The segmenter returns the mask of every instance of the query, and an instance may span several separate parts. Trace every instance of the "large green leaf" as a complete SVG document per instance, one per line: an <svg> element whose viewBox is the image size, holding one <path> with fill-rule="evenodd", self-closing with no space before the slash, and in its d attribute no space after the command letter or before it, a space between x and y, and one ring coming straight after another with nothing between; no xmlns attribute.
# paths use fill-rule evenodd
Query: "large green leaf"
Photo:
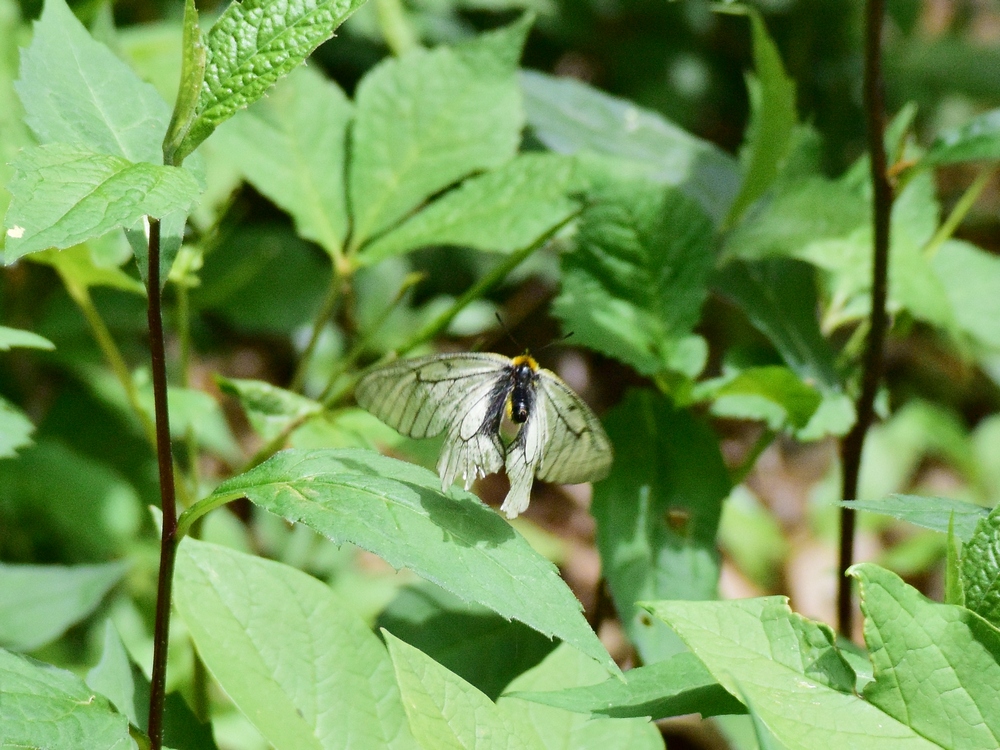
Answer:
<svg viewBox="0 0 1000 750"><path fill-rule="evenodd" d="M10 565L0 563L0 600L5 604L0 610L0 647L18 651L32 651L58 638L67 628L86 617L98 606L106 594L124 575L128 566L118 562L99 565L64 566L50 565Z"/></svg>
<svg viewBox="0 0 1000 750"><path fill-rule="evenodd" d="M854 675L833 644L833 634L827 626L813 623L791 612L782 596L722 602L656 602L647 604L649 611L672 627L720 683L736 696L744 696L752 704L757 723L788 750L929 750L940 747L854 694Z"/></svg>
<svg viewBox="0 0 1000 750"><path fill-rule="evenodd" d="M34 425L23 412L5 399L0 396L0 458L11 458L17 455L18 450L31 444L31 436L35 429Z"/></svg>
<svg viewBox="0 0 1000 750"><path fill-rule="evenodd" d="M616 98L569 77L558 78L532 71L522 71L521 78L528 123L537 138L551 150L566 154L586 152L602 154L628 164L657 183L676 186L718 224L725 216L739 188L740 176L736 161L712 143L698 138L680 128L655 111L639 107L630 101Z"/></svg>
<svg viewBox="0 0 1000 750"><path fill-rule="evenodd" d="M530 729L538 736L546 750L562 750L567 747L577 750L663 750L663 740L657 728L644 718L612 718L605 716L592 717L568 710L523 699L519 691L553 691L594 684L607 676L603 669L577 650L563 644L545 658L542 662L513 681L507 689L515 694L502 696L497 704L516 722Z"/></svg>
<svg viewBox="0 0 1000 750"><path fill-rule="evenodd" d="M176 564L174 601L205 663L227 695L277 750L296 750L369 747L415 750L384 647L360 618L323 583L292 567L189 538L180 545Z"/></svg>
<svg viewBox="0 0 1000 750"><path fill-rule="evenodd" d="M80 678L70 672L0 649L0 748L44 748L48 750L132 750L136 746L130 737L127 717L115 711L107 699L88 688Z"/></svg>
<svg viewBox="0 0 1000 750"><path fill-rule="evenodd" d="M714 258L711 223L696 203L674 188L666 188L644 180L624 180L611 178L596 186L594 203L583 212L575 249L562 257L562 290L552 306L555 313L580 343L617 359L648 375L672 369L694 377L703 366L703 348L696 345L693 357L691 331L699 319Z"/></svg>
<svg viewBox="0 0 1000 750"><path fill-rule="evenodd" d="M612 717L650 717L654 720L698 712L705 718L717 715L746 713L743 705L721 686L698 659L692 653L680 652L662 661L625 672L625 683L613 677L589 686L542 690L534 687L511 686L507 693L513 696L576 712L608 715Z"/></svg>
<svg viewBox="0 0 1000 750"><path fill-rule="evenodd" d="M949 240L940 247L931 261L931 265L944 287L954 313L957 328L982 346L994 350L1000 350L1000 326L995 325L1000 316L1000 294L996 294L1000 284L1000 260L994 255L966 242L958 240Z"/></svg>
<svg viewBox="0 0 1000 750"><path fill-rule="evenodd" d="M349 194L353 220L351 246L358 249L374 235L392 226L433 194L476 171L498 167L513 156L518 146L523 118L515 71L529 23L525 20L455 48L442 47L431 51L416 49L399 58L386 60L363 78L356 93L356 114L352 132Z"/></svg>
<svg viewBox="0 0 1000 750"><path fill-rule="evenodd" d="M12 175L10 164L19 150L33 143L30 132L25 122L25 113L15 92L14 82L18 72L19 48L23 28L20 5L14 0L0 0L0 132L3 136L0 140L0 215L5 214L9 203L9 196L6 186ZM0 249L5 239L0 235Z"/></svg>
<svg viewBox="0 0 1000 750"><path fill-rule="evenodd" d="M352 105L337 85L310 67L295 70L264 99L257 102L245 113L225 124L217 133L229 159L235 163L255 188L292 216L299 235L318 244L334 256L341 251L347 233L348 219L345 198L345 155L347 130L352 114Z"/></svg>
<svg viewBox="0 0 1000 750"><path fill-rule="evenodd" d="M104 45L94 40L62 0L46 0L40 20L36 23L31 45L23 52L20 78L16 87L27 114L27 122L43 144L64 143L89 151L157 165L162 164L161 142L170 116L170 109L153 87L142 80Z"/></svg>
<svg viewBox="0 0 1000 750"><path fill-rule="evenodd" d="M477 689L417 649L383 631L413 734L422 747L437 750L547 750L538 738L518 725L508 714Z"/></svg>
<svg viewBox="0 0 1000 750"><path fill-rule="evenodd" d="M715 434L687 411L674 408L667 399L648 391L633 391L606 417L606 428L618 454L609 478L595 485L592 512L597 522L597 543L604 573L626 630L646 663L660 661L683 649L673 635L636 608L635 601L645 598L708 599L716 597L719 563L715 540L723 500L731 488Z"/></svg>
<svg viewBox="0 0 1000 750"><path fill-rule="evenodd" d="M280 453L255 469L222 483L205 502L213 506L241 496L292 522L302 522L337 543L350 542L379 555L395 568L406 567L468 601L477 602L509 619L514 618L549 636L556 635L616 672L617 668L583 617L581 607L550 562L537 554L511 526L469 493L453 488L442 494L439 478L428 470L367 451L347 450L291 450Z"/></svg>
<svg viewBox="0 0 1000 750"><path fill-rule="evenodd" d="M263 0L246 0L230 4L205 37L207 56L201 93L186 132L179 140L174 158L178 162L189 154L223 122L260 98L278 80L300 64L321 43L333 35L335 29L365 0L293 0L283 3L270 3Z"/></svg>
<svg viewBox="0 0 1000 750"><path fill-rule="evenodd" d="M981 114L960 126L939 132L921 162L931 165L949 164L977 160L993 160L1000 159L1000 110L995 109Z"/></svg>
<svg viewBox="0 0 1000 750"><path fill-rule="evenodd" d="M789 369L783 366L752 367L740 372L701 382L694 388L693 397L698 400L712 399L711 411L716 415L740 419L761 419L767 422L770 428L777 430L787 426L800 429L807 425L821 404L822 398L820 392L809 386Z"/></svg>
<svg viewBox="0 0 1000 750"><path fill-rule="evenodd" d="M495 170L469 179L364 248L359 260L369 265L389 256L430 245L452 245L493 252L510 253L530 245L572 215L579 207L569 194L573 186L574 163L572 159L552 154L523 154Z"/></svg>
<svg viewBox="0 0 1000 750"><path fill-rule="evenodd" d="M464 602L433 584L423 583L404 588L379 616L378 625L409 644L417 648L495 700L514 677L534 666L556 647L556 643L519 622L507 620L484 607ZM604 677L607 672L596 666Z"/></svg>
<svg viewBox="0 0 1000 750"><path fill-rule="evenodd" d="M1000 628L1000 510L994 509L987 517L980 520L972 536L963 547L961 566L964 589L965 606L980 615L995 626Z"/></svg>
<svg viewBox="0 0 1000 750"><path fill-rule="evenodd" d="M848 571L859 580L865 639L874 667L874 681L865 687L865 697L888 714L944 748L996 748L1000 742L1000 695L995 688L1000 682L1000 631L971 611L962 607L931 602L893 573L873 564L859 564Z"/></svg>
<svg viewBox="0 0 1000 750"><path fill-rule="evenodd" d="M9 263L29 253L52 247L65 248L105 234L116 228L130 227L145 216L162 217L174 212L188 210L201 192L197 181L186 169L132 162L124 158L64 144L51 144L24 150L15 163L15 175L10 185L12 201L5 220L7 231L5 259Z"/></svg>

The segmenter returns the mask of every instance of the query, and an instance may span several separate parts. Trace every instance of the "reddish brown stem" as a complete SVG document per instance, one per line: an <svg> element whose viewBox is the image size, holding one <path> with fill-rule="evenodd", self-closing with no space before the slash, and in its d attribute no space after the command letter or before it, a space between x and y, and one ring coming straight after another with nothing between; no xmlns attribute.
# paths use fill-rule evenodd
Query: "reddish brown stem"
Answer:
<svg viewBox="0 0 1000 750"><path fill-rule="evenodd" d="M868 0L866 4L864 105L873 194L873 247L870 325L862 366L861 391L856 403L857 421L842 443L841 451L843 470L842 497L846 500L856 500L862 450L866 433L873 420L875 398L882 378L884 345L888 326L886 307L890 237L890 223L893 193L888 176L885 143L885 119L884 86L881 67L881 37L884 15L884 0ZM854 556L855 510L842 507L837 611L839 632L849 638L853 628L853 606L851 585L845 574Z"/></svg>

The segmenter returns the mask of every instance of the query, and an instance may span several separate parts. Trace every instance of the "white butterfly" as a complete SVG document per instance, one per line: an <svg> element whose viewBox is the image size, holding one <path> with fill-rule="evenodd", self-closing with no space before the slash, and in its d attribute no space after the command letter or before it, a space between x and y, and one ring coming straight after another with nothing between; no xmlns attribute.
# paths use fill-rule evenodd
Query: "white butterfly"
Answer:
<svg viewBox="0 0 1000 750"><path fill-rule="evenodd" d="M614 455L611 444L596 415L555 373L539 367L533 358L524 354L513 359L494 353L456 353L394 361L370 372L360 379L355 392L358 404L404 435L416 438L432 437L447 431L444 447L437 466L445 491L460 474L467 490L475 479L505 468L511 487L500 509L513 519L527 508L534 477L557 483L577 483L602 479L607 475ZM515 438L505 443L501 434L504 416L519 427Z"/></svg>

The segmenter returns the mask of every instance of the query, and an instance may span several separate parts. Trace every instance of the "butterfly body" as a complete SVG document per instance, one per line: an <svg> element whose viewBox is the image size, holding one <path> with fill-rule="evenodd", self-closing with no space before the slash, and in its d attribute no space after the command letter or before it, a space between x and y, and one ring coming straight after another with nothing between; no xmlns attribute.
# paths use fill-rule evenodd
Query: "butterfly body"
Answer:
<svg viewBox="0 0 1000 750"><path fill-rule="evenodd" d="M574 483L599 480L608 474L613 450L599 421L586 404L555 374L541 367L527 354L512 359L492 352L435 355L392 362L368 373L359 381L355 394L360 405L403 434L419 439L447 433L438 468L444 490L459 476L463 477L467 490L475 479L505 468L512 485L501 509L512 518L527 508L534 476L551 482ZM504 440L501 432L505 415L518 429L509 442Z"/></svg>

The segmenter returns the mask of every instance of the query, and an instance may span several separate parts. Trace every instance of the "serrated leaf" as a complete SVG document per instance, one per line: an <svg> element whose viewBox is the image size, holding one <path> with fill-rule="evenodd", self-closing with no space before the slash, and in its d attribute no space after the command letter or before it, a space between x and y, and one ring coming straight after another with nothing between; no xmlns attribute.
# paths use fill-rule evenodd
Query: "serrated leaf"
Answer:
<svg viewBox="0 0 1000 750"><path fill-rule="evenodd" d="M612 180L599 188L595 203L583 211L575 249L563 255L561 262L562 288L552 307L554 312L580 343L617 359L649 376L673 368L693 377L697 372L685 371L681 363L692 328L699 319L714 258L711 223L698 205L675 189L644 182Z"/></svg>
<svg viewBox="0 0 1000 750"><path fill-rule="evenodd" d="M245 379L231 379L217 376L217 381L223 391L238 398L254 430L266 440L270 440L277 436L290 423L312 414L318 414L324 410L320 403L308 398L262 381Z"/></svg>
<svg viewBox="0 0 1000 750"><path fill-rule="evenodd" d="M198 197L200 189L194 178L186 169L131 162L121 157L98 153L65 144L52 144L23 151L15 164L15 176L10 186L12 201L6 217L7 237L5 249L6 262L10 263L26 254L51 247L66 248L103 235L114 229L131 226L145 216L161 217L175 211L186 211Z"/></svg>
<svg viewBox="0 0 1000 750"><path fill-rule="evenodd" d="M175 576L175 603L204 662L227 694L276 750L296 750L359 747L414 749L385 649L368 627L323 583L292 567L188 538L179 546Z"/></svg>
<svg viewBox="0 0 1000 750"><path fill-rule="evenodd" d="M215 503L241 496L290 521L303 523L338 543L350 542L379 555L395 568L405 567L468 601L475 601L509 619L514 618L547 635L560 637L616 673L618 669L581 614L581 606L550 563L535 552L500 516L482 505L472 494L453 488L442 494L439 478L428 470L366 451L348 450L283 451L249 472L222 483L206 502Z"/></svg>
<svg viewBox="0 0 1000 750"><path fill-rule="evenodd" d="M755 71L756 75L748 80L752 114L744 146L744 177L741 188L730 209L727 220L728 225L736 222L747 207L759 198L774 181L793 141L792 137L797 121L795 84L785 71L777 48L767 31L762 15L753 6L745 6L750 20Z"/></svg>
<svg viewBox="0 0 1000 750"><path fill-rule="evenodd" d="M227 152L226 158L234 162L255 188L293 217L299 235L316 242L335 258L342 251L348 225L345 189L345 156L347 128L352 117L352 105L337 85L312 68L298 68L278 84L266 98L257 102L245 113L225 124L217 134Z"/></svg>
<svg viewBox="0 0 1000 750"><path fill-rule="evenodd" d="M23 412L5 399L0 396L0 458L14 458L19 450L32 444L31 436L36 428Z"/></svg>
<svg viewBox="0 0 1000 750"><path fill-rule="evenodd" d="M11 328L4 326L0 326L0 351L8 351L13 348L30 348L47 350L51 350L55 349L55 345L50 341L44 337L27 330Z"/></svg>
<svg viewBox="0 0 1000 750"><path fill-rule="evenodd" d="M664 750L663 738L656 727L644 718L612 718L604 716L591 717L559 708L525 700L516 694L506 694L496 703L511 719L537 735L546 750L562 750L569 747L575 750ZM562 644L539 664L515 679L509 686L508 691L551 691L596 683L606 676L599 666L572 647Z"/></svg>
<svg viewBox="0 0 1000 750"><path fill-rule="evenodd" d="M351 247L359 248L374 235L392 226L433 194L476 171L494 168L509 160L517 150L523 121L516 67L528 25L525 20L455 48L416 49L397 59L386 60L365 76L357 88L349 177L349 192L353 221Z"/></svg>
<svg viewBox="0 0 1000 750"><path fill-rule="evenodd" d="M722 602L653 602L644 606L674 629L719 682L735 695L745 695L752 701L757 719L789 750L929 750L939 747L855 695L853 674L833 645L833 634L827 626L811 622L791 612L782 596Z"/></svg>
<svg viewBox="0 0 1000 750"><path fill-rule="evenodd" d="M864 689L865 697L888 714L944 748L995 748L1000 742L1000 694L994 689L1000 678L1000 632L976 614L962 607L931 602L893 573L873 564L858 564L847 571L859 581L865 639L874 667L874 681Z"/></svg>
<svg viewBox="0 0 1000 750"><path fill-rule="evenodd" d="M76 566L0 564L0 600L5 604L0 610L0 647L18 651L32 651L56 639L72 625L91 614L107 593L123 576L128 568L125 564L116 562L102 565L84 565Z"/></svg>
<svg viewBox="0 0 1000 750"><path fill-rule="evenodd" d="M207 55L204 77L195 115L173 155L177 163L189 154L223 122L261 97L278 80L300 64L320 44L333 35L335 29L365 0L295 0L285 3L268 3L263 0L245 0L240 3L232 3L219 18L205 37Z"/></svg>
<svg viewBox="0 0 1000 750"><path fill-rule="evenodd" d="M484 694L415 648L396 638L390 632L382 631L390 654L406 711L414 736L421 746L438 750L546 750L537 738L522 730Z"/></svg>
<svg viewBox="0 0 1000 750"><path fill-rule="evenodd" d="M964 583L965 606L996 626L1000 627L1000 510L994 509L988 516L980 520L972 536L966 543L962 552L961 570Z"/></svg>
<svg viewBox="0 0 1000 750"><path fill-rule="evenodd" d="M781 429L785 424L798 429L806 426L822 402L821 394L803 382L788 368L781 366L766 366L747 369L736 374L702 382L695 388L693 396L696 400L712 399L712 413L721 416L748 419L764 419L771 429Z"/></svg>
<svg viewBox="0 0 1000 750"><path fill-rule="evenodd" d="M727 263L714 274L712 285L714 290L739 306L753 325L766 336L780 353L787 364L804 379L810 379L831 389L839 389L839 379L835 368L833 350L821 333L817 317L818 299L814 268L803 262L780 258L771 258L753 262L737 260Z"/></svg>
<svg viewBox="0 0 1000 750"><path fill-rule="evenodd" d="M626 630L646 664L662 660L683 649L674 635L636 609L636 600L656 598L698 599L715 598L720 565L715 540L723 500L730 492L730 482L714 433L687 411L674 408L666 398L647 391L630 391L621 404L609 413L604 423L618 456L608 478L595 485L591 511L597 523L597 544L605 577Z"/></svg>
<svg viewBox="0 0 1000 750"><path fill-rule="evenodd" d="M508 621L484 607L468 603L432 584L423 582L403 588L378 618L378 625L429 656L443 666L469 682L494 701L513 678L534 666L556 647L556 643L537 632L516 621ZM602 678L607 674L596 664Z"/></svg>
<svg viewBox="0 0 1000 750"><path fill-rule="evenodd" d="M978 523L987 517L989 510L970 502L938 497L896 494L876 500L862 500L839 503L844 507L887 515L926 528L941 532L947 533L951 519L954 519L954 533L960 539L967 542L972 538Z"/></svg>
<svg viewBox="0 0 1000 750"><path fill-rule="evenodd" d="M993 160L1000 159L1000 110L991 110L975 117L962 125L938 133L921 162L928 165L938 165L980 160Z"/></svg>
<svg viewBox="0 0 1000 750"><path fill-rule="evenodd" d="M746 713L744 706L722 687L694 655L687 652L680 652L662 661L625 672L625 682L612 678L589 686L542 691L537 690L508 692L511 696L581 713L603 714L612 717L649 717L653 720L699 712L703 718L718 715Z"/></svg>
<svg viewBox="0 0 1000 750"><path fill-rule="evenodd" d="M0 5L0 132L3 136L0 140L0 214L5 214L10 200L6 187L13 173L10 165L19 150L34 143L25 121L25 114L14 89L14 81L18 73L19 43L23 39L25 26L22 22L20 5L13 0L1 0ZM4 237L0 235L0 248L4 247Z"/></svg>
<svg viewBox="0 0 1000 750"><path fill-rule="evenodd" d="M136 747L129 735L128 719L115 711L107 699L89 689L80 678L69 672L35 660L0 649L0 748L44 748L48 750L131 750Z"/></svg>
<svg viewBox="0 0 1000 750"><path fill-rule="evenodd" d="M372 264L387 257L430 245L451 245L491 252L510 253L528 246L570 217L579 208L569 194L573 184L574 163L571 159L553 154L522 154L495 170L469 179L363 249L359 256L360 263Z"/></svg>
<svg viewBox="0 0 1000 750"><path fill-rule="evenodd" d="M27 122L43 144L60 143L71 144L82 150L121 157L135 163L162 164L161 142L170 116L170 109L153 87L143 81L105 46L92 38L63 0L46 0L40 20L36 23L31 45L23 52L20 79L15 86L27 113Z"/></svg>
<svg viewBox="0 0 1000 750"><path fill-rule="evenodd" d="M712 143L698 138L680 128L657 112L639 107L630 101L613 97L572 78L557 78L533 71L522 71L520 79L524 94L527 120L536 137L551 150L565 154L589 152L605 155L629 164L659 184L677 186L681 192L698 203L707 215L717 223L725 216L739 188L740 176L737 161Z"/></svg>

